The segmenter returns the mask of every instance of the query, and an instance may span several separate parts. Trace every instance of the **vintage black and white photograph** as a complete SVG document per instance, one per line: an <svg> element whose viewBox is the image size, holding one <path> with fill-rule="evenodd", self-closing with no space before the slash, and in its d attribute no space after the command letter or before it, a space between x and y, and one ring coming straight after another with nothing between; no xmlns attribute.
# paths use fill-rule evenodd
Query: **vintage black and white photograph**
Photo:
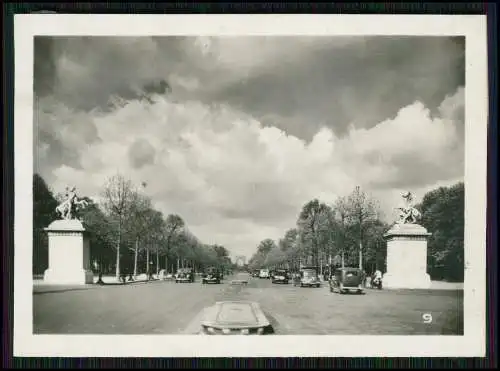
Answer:
<svg viewBox="0 0 500 371"><path fill-rule="evenodd" d="M31 66L31 94L20 99L30 108L31 122L16 122L16 137L25 135L18 127L27 128L25 157L33 156L23 173L24 187L32 191L24 218L33 220L31 229L21 231L27 241L23 272L15 277L27 283L25 318L33 338L57 336L60 345L77 335L117 335L123 344L140 335L175 335L170 341L205 349L219 341L246 347L255 342L297 339L293 349L306 347L314 355L315 342L328 349L328 336L365 335L395 336L400 348L406 339L417 338L423 343L436 344L446 337L448 352L465 339L467 320L484 329L484 287L474 287L483 274L484 250L483 220L467 221L469 208L479 217L485 205L485 165L469 162L485 160L486 100L468 112L469 99L485 98L486 55L470 61L466 26L472 24L479 52L483 50L482 22L457 22L465 28L439 34L375 33L294 34L294 30L272 34L196 32L188 34L95 34L73 25L79 32L31 34ZM381 349L376 336L364 341L349 340L352 354L363 355L363 348ZM478 79L470 81L466 66L475 67ZM469 279L477 296L471 297ZM167 346L163 355L174 356Z"/></svg>

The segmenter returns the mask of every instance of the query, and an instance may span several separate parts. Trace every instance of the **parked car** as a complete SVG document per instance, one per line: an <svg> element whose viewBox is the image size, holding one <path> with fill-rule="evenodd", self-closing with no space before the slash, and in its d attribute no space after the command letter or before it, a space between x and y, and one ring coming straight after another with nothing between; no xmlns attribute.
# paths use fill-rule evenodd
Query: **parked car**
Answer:
<svg viewBox="0 0 500 371"><path fill-rule="evenodd" d="M259 272L259 278L269 279L270 277L270 273L268 269L261 269Z"/></svg>
<svg viewBox="0 0 500 371"><path fill-rule="evenodd" d="M158 277L161 280L172 280L174 279L174 275L172 273L168 273L165 269L161 269L163 270L160 270Z"/></svg>
<svg viewBox="0 0 500 371"><path fill-rule="evenodd" d="M364 293L364 279L365 281L364 273L361 269L348 267L349 268L340 268L336 269L334 273L329 280L330 292L338 292L342 294L353 291L359 293Z"/></svg>
<svg viewBox="0 0 500 371"><path fill-rule="evenodd" d="M260 274L260 270L255 270L251 272L251 276L255 278L258 278Z"/></svg>
<svg viewBox="0 0 500 371"><path fill-rule="evenodd" d="M177 283L186 282L190 282L190 283L194 282L194 273L192 268L179 268L175 276L175 282Z"/></svg>
<svg viewBox="0 0 500 371"><path fill-rule="evenodd" d="M222 279L222 274L220 270L214 267L209 267L204 273L202 277L202 284L213 283L220 284Z"/></svg>
<svg viewBox="0 0 500 371"><path fill-rule="evenodd" d="M262 335L273 334L274 330L270 322L262 310L257 302L237 301L225 301L223 302L218 302L213 306L205 309L203 318L201 322L201 334L206 335Z"/></svg>
<svg viewBox="0 0 500 371"><path fill-rule="evenodd" d="M283 269L279 269L275 271L271 281L273 283L281 283L288 284L289 282L289 273L287 270Z"/></svg>
<svg viewBox="0 0 500 371"><path fill-rule="evenodd" d="M318 269L315 267L305 267L300 269L300 287L317 287L319 288L321 286L321 282L318 273Z"/></svg>

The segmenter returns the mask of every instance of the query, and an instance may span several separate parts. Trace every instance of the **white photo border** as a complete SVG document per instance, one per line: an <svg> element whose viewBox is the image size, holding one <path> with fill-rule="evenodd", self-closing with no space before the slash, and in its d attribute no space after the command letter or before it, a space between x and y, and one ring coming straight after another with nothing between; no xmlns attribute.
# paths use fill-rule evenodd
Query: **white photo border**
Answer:
<svg viewBox="0 0 500 371"><path fill-rule="evenodd" d="M113 15L26 14L14 16L15 62L15 149L14 163L15 179L14 248L14 356L66 357L326 357L485 357L486 342L486 200L488 93L486 16L478 15ZM94 35L123 36L202 35L330 35L459 36L466 36L466 74L465 97L466 126L465 137L465 221L464 336L379 336L375 336L319 335L288 335L256 337L213 337L190 335L33 335L32 235L26 231L32 231L33 123L33 60L35 35L58 36Z"/></svg>

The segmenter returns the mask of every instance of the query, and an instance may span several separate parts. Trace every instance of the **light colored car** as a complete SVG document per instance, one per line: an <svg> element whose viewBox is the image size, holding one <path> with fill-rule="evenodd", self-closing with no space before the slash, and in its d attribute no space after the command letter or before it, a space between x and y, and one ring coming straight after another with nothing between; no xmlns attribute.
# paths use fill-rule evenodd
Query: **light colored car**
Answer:
<svg viewBox="0 0 500 371"><path fill-rule="evenodd" d="M175 281L176 283L187 282L194 282L194 273L192 269L190 268L179 268L175 276Z"/></svg>
<svg viewBox="0 0 500 371"><path fill-rule="evenodd" d="M261 269L259 272L259 278L263 278L268 279L270 278L270 273L268 269Z"/></svg>
<svg viewBox="0 0 500 371"><path fill-rule="evenodd" d="M216 302L214 306L205 309L205 313L201 322L201 334L208 335L264 335L273 334L274 330L270 322L257 302L245 301L225 301L221 302Z"/></svg>

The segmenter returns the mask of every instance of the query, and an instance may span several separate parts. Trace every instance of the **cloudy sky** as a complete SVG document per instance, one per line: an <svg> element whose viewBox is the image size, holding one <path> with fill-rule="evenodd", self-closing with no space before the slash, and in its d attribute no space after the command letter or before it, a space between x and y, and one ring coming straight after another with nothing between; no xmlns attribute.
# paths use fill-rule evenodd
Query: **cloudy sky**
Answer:
<svg viewBox="0 0 500 371"><path fill-rule="evenodd" d="M56 193L69 184L76 185L82 195L97 197L106 178L120 171L137 183L147 182L146 191L164 213L179 213L193 231L203 242L224 244L233 254L251 256L260 239L281 237L288 228L293 227L302 204L315 197L329 203L359 185L377 199L386 218L390 219L403 190L412 190L418 200L430 189L464 180L464 111L465 47L463 38L425 37L288 37L184 37L133 38L101 37L35 38L34 87L35 91L34 148L35 170L41 174Z"/></svg>

